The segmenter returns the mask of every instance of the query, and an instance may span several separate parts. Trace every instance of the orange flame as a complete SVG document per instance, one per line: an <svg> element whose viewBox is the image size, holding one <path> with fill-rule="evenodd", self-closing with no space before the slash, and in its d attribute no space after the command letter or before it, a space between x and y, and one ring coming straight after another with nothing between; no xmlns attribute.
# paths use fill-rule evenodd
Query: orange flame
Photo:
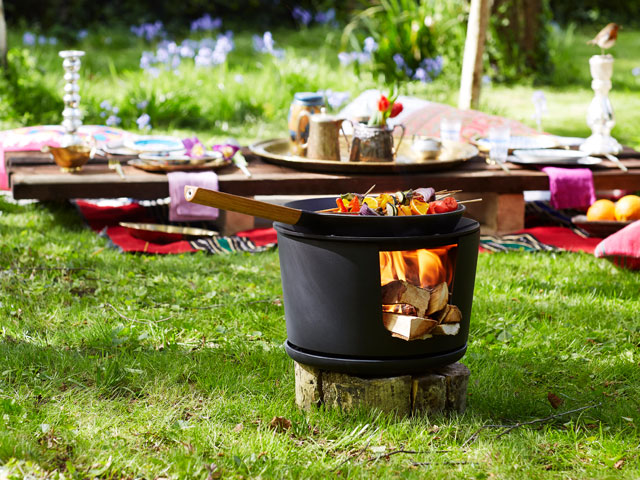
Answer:
<svg viewBox="0 0 640 480"><path fill-rule="evenodd" d="M457 245L450 245L434 249L423 249L407 251L380 251L380 264L381 286L395 280L404 280L412 284L423 288L435 286L443 282L447 282L448 286L452 287L454 259Z"/></svg>

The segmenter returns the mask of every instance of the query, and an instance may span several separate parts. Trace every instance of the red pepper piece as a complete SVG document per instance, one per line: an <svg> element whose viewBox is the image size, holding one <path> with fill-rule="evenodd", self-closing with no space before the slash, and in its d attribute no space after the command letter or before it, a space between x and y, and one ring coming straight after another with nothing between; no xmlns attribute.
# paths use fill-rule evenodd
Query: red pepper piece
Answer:
<svg viewBox="0 0 640 480"><path fill-rule="evenodd" d="M447 211L453 211L457 210L458 206L458 204L454 197L445 197L442 201L443 205L447 207Z"/></svg>
<svg viewBox="0 0 640 480"><path fill-rule="evenodd" d="M353 213L359 213L361 206L360 208L360 203L358 198L359 197L355 196L354 197L350 204L350 212Z"/></svg>
<svg viewBox="0 0 640 480"><path fill-rule="evenodd" d="M336 203L340 212L346 212L348 211L343 202L342 198L337 198L336 201Z"/></svg>

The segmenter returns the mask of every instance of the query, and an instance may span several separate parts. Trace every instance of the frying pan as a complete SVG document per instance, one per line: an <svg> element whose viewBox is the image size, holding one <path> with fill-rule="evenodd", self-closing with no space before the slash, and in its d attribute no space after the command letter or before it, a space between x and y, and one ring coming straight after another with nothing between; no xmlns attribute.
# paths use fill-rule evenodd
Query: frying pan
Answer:
<svg viewBox="0 0 640 480"><path fill-rule="evenodd" d="M416 235L424 235L450 232L455 228L465 210L465 206L460 204L457 210L445 213L407 216L368 216L317 212L336 206L336 196L306 199L290 202L282 206L230 194L187 185L184 189L185 199L190 202L267 219L291 225L295 231L330 235L363 237L372 236L394 237Z"/></svg>

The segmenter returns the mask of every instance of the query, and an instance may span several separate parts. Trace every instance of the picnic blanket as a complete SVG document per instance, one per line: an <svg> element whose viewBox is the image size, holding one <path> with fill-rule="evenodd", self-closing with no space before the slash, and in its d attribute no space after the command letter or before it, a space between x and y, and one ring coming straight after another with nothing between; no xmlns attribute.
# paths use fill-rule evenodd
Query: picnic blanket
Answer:
<svg viewBox="0 0 640 480"><path fill-rule="evenodd" d="M201 237L190 240L164 241L159 234L155 242L134 236L130 229L119 225L120 222L169 224L169 201L164 199L138 202L127 199L103 201L75 200L74 202L80 214L91 229L109 239L110 246L129 253L170 254L178 254L199 251L213 254L237 252L257 253L273 248L276 243L276 235L274 229L253 229L230 236ZM202 228L213 228L206 222L183 223L176 224L180 226L192 226Z"/></svg>

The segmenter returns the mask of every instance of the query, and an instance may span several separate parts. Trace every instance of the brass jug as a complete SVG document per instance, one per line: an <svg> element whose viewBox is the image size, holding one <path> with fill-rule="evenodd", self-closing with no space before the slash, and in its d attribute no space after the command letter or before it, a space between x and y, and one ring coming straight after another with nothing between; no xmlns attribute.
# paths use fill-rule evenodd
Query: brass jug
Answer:
<svg viewBox="0 0 640 480"><path fill-rule="evenodd" d="M341 130L346 139L346 135L342 126L344 119L333 115L327 114L325 108L321 108L320 114L310 114L305 111L300 113L300 119L308 117L310 127L308 142L302 145L303 151L306 151L306 157L310 159L337 161L341 161L339 136ZM350 145L347 138L347 146Z"/></svg>

